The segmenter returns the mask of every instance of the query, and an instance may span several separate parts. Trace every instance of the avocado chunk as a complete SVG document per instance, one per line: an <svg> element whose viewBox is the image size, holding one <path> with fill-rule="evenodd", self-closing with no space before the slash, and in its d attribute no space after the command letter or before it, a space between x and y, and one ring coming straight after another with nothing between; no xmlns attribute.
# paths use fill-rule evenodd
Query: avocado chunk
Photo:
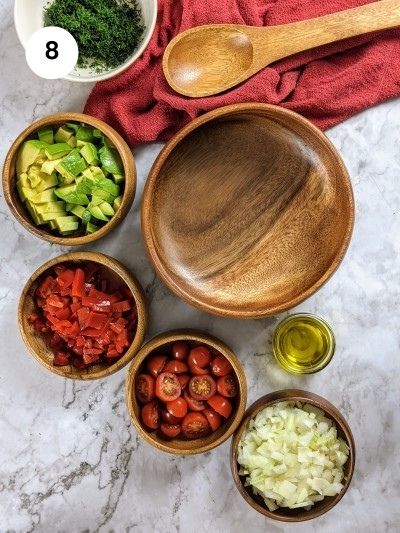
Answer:
<svg viewBox="0 0 400 533"><path fill-rule="evenodd" d="M96 146L92 143L87 142L80 150L81 155L82 155L88 164L91 165L97 166L99 163L98 154Z"/></svg>
<svg viewBox="0 0 400 533"><path fill-rule="evenodd" d="M114 174L113 173L113 178L114 182L118 184L123 182L125 180L125 176L124 175Z"/></svg>
<svg viewBox="0 0 400 533"><path fill-rule="evenodd" d="M61 159L57 159L50 161L51 160L46 160L41 166L41 172L48 174L53 174L54 170L55 172L55 167L63 160Z"/></svg>
<svg viewBox="0 0 400 533"><path fill-rule="evenodd" d="M77 186L76 191L79 193L88 194L92 194L93 187L94 185L93 181L88 178L84 177L82 177L76 179Z"/></svg>
<svg viewBox="0 0 400 533"><path fill-rule="evenodd" d="M73 136L72 136L68 139L67 144L68 144L72 147L75 148L77 146L77 142L75 137Z"/></svg>
<svg viewBox="0 0 400 533"><path fill-rule="evenodd" d="M79 225L79 221L77 217L72 215L73 216L61 216L56 218L55 221L59 230L62 232L70 232L75 231L78 229Z"/></svg>
<svg viewBox="0 0 400 533"><path fill-rule="evenodd" d="M46 190L47 189L54 187L58 185L58 180L56 175L55 174L49 175L44 174L46 175L42 175L40 183L38 184L36 188L37 192L41 192Z"/></svg>
<svg viewBox="0 0 400 533"><path fill-rule="evenodd" d="M52 188L39 193L32 197L30 201L34 204L42 204L44 203L56 201L57 199L55 195L55 190L56 189Z"/></svg>
<svg viewBox="0 0 400 533"><path fill-rule="evenodd" d="M97 219L100 220L107 222L108 222L108 218L104 215L99 206L97 206L89 205L88 208L92 216Z"/></svg>
<svg viewBox="0 0 400 533"><path fill-rule="evenodd" d="M115 211L117 211L121 205L123 196L121 195L116 198L115 199L113 203L113 207Z"/></svg>
<svg viewBox="0 0 400 533"><path fill-rule="evenodd" d="M92 191L92 197L94 201L95 197L97 199L101 199L101 201L104 201L110 203L108 204L112 204L114 200L114 196L109 193L103 189L96 187L94 187Z"/></svg>
<svg viewBox="0 0 400 533"><path fill-rule="evenodd" d="M44 222L48 222L52 220L57 220L58 218L67 216L67 215L66 211L59 211L55 212L51 212L41 213L40 214Z"/></svg>
<svg viewBox="0 0 400 533"><path fill-rule="evenodd" d="M93 137L96 142L99 142L104 143L104 137L103 133L99 130L100 129L94 128L92 132Z"/></svg>
<svg viewBox="0 0 400 533"><path fill-rule="evenodd" d="M102 202L98 207L100 208L102 212L105 216L112 217L115 213L113 207L107 202Z"/></svg>
<svg viewBox="0 0 400 533"><path fill-rule="evenodd" d="M81 126L83 125L79 126L77 131L76 134L76 139L82 141L90 142L93 141L93 129L86 126Z"/></svg>
<svg viewBox="0 0 400 533"><path fill-rule="evenodd" d="M50 160L53 160L61 158L67 155L72 149L72 148L69 144L65 143L55 143L57 144L50 145L45 149L45 153L46 157Z"/></svg>
<svg viewBox="0 0 400 533"><path fill-rule="evenodd" d="M102 169L112 174L123 175L123 166L122 161L117 150L108 146L104 145L99 151L99 155L102 165Z"/></svg>
<svg viewBox="0 0 400 533"><path fill-rule="evenodd" d="M96 232L99 228L99 227L92 223L88 222L86 226L86 233L89 234Z"/></svg>
<svg viewBox="0 0 400 533"><path fill-rule="evenodd" d="M80 205L73 205L70 210L73 214L82 219L82 216L85 211L86 211L85 207L84 207Z"/></svg>
<svg viewBox="0 0 400 533"><path fill-rule="evenodd" d="M33 165L41 155L45 152L46 148L52 146L42 141L36 140L29 140L24 142L18 153L16 164L16 169L18 177L23 173L26 173L31 165Z"/></svg>
<svg viewBox="0 0 400 533"><path fill-rule="evenodd" d="M54 142L54 135L52 127L48 126L42 127L44 128L39 129L37 133L40 141L42 141L48 144L53 144Z"/></svg>
<svg viewBox="0 0 400 533"><path fill-rule="evenodd" d="M120 189L119 185L115 184L111 179L105 178L100 178L96 183L96 187L98 187L106 191L110 194L115 197L119 196L120 193Z"/></svg>
<svg viewBox="0 0 400 533"><path fill-rule="evenodd" d="M56 196L57 196L63 200L68 194L73 193L76 191L76 185L74 184L65 186L57 188L56 188L55 192Z"/></svg>
<svg viewBox="0 0 400 533"><path fill-rule="evenodd" d="M64 213L65 211L65 203L61 201L52 201L50 202L36 205L35 208L36 212L39 213L43 214L48 213Z"/></svg>
<svg viewBox="0 0 400 533"><path fill-rule="evenodd" d="M67 125L62 125L57 131L54 137L56 143L67 143L69 139L70 139L74 132L70 129L65 126Z"/></svg>
<svg viewBox="0 0 400 533"><path fill-rule="evenodd" d="M84 194L76 192L71 192L63 197L64 201L71 204L85 206L89 204L89 198Z"/></svg>
<svg viewBox="0 0 400 533"><path fill-rule="evenodd" d="M56 170L62 174L62 170L65 170L68 175L72 175L74 178L84 171L87 167L85 161L80 154L79 149L75 148L74 147L68 155L64 157L59 165L57 165Z"/></svg>
<svg viewBox="0 0 400 533"><path fill-rule="evenodd" d="M37 194L36 191L29 187L26 187L22 185L21 180L18 180L17 185L17 189L20 197L23 202L24 202L31 199L31 198Z"/></svg>
<svg viewBox="0 0 400 533"><path fill-rule="evenodd" d="M69 122L64 125L75 133L73 134L76 134L80 126L76 123L71 123Z"/></svg>

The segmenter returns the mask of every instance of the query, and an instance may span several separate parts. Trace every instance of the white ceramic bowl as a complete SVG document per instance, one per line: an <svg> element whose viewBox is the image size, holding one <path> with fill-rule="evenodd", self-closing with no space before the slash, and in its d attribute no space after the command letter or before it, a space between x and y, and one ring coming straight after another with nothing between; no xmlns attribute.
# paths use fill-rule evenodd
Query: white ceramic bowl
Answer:
<svg viewBox="0 0 400 533"><path fill-rule="evenodd" d="M137 0L142 9L145 27L141 42L136 51L122 64L117 68L100 73L91 73L89 70L76 68L72 73L65 77L65 79L78 82L96 82L110 78L122 72L135 62L141 55L145 49L154 31L157 15L157 0ZM43 27L43 9L45 5L49 4L49 0L15 0L14 9L14 19L16 31L20 41L24 48L30 37L34 32Z"/></svg>

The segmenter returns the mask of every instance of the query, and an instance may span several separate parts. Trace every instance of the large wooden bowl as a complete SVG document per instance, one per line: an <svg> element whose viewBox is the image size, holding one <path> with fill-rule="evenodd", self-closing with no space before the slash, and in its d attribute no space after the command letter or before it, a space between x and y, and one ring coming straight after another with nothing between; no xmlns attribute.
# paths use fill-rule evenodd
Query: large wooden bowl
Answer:
<svg viewBox="0 0 400 533"><path fill-rule="evenodd" d="M121 369L132 360L142 345L147 326L147 310L142 289L138 281L120 262L104 254L89 252L77 252L61 255L49 261L37 269L28 280L21 294L18 311L18 321L21 334L26 346L32 354L41 364L54 373L67 378L85 380L91 380L106 377ZM53 360L54 354L47 344L45 336L37 332L28 320L28 316L35 310L34 294L40 280L46 272L53 269L57 265L64 263L73 263L77 265L88 262L93 262L101 265L101 271L105 278L117 287L123 284L127 285L132 293L137 307L138 317L137 331L132 343L123 356L111 365L104 363L92 365L86 369L80 370L71 365L67 366L53 366Z"/></svg>
<svg viewBox="0 0 400 533"><path fill-rule="evenodd" d="M205 311L229 317L246 318L277 314L300 303L323 285L340 264L350 241L354 218L353 194L347 171L337 151L323 133L301 116L285 109L265 104L240 104L215 110L196 119L182 130L165 146L153 166L145 187L142 205L142 228L148 252L156 270L167 286L183 299Z"/></svg>
<svg viewBox="0 0 400 533"><path fill-rule="evenodd" d="M6 201L15 218L29 231L39 237L52 243L68 246L83 245L96 241L106 235L120 224L127 214L133 202L136 189L136 169L132 153L129 147L120 135L111 127L101 120L88 115L77 113L60 113L45 117L33 123L19 135L10 148L5 160L3 171L3 190ZM67 122L80 122L99 129L114 144L122 160L125 176L123 198L119 208L109 222L94 233L82 236L64 236L58 235L45 226L36 226L20 198L16 186L17 177L15 168L17 155L22 144L27 140L34 138L38 129L44 126L59 126Z"/></svg>
<svg viewBox="0 0 400 533"><path fill-rule="evenodd" d="M237 356L220 340L205 333L188 329L169 331L158 335L141 348L131 365L129 369L126 381L126 400L132 422L138 432L146 441L159 450L176 455L192 455L206 452L220 445L230 437L238 426L243 416L246 407L247 395L246 377ZM168 348L176 341L187 341L191 346L206 345L213 354L221 354L228 359L232 366L237 379L239 392L231 415L217 431L204 438L193 440L186 440L178 438L172 439L163 439L154 432L149 431L142 423L140 416L140 406L136 400L135 389L135 381L137 376L141 371L148 356L154 352L159 353Z"/></svg>
<svg viewBox="0 0 400 533"><path fill-rule="evenodd" d="M327 400L313 393L296 389L290 389L273 392L260 398L248 408L238 429L233 436L230 453L232 474L236 485L240 493L250 506L266 517L285 522L299 522L317 518L331 509L341 500L349 487L353 474L355 463L355 445L352 433L348 424L339 411ZM326 416L335 423L339 435L349 446L349 457L344 466L345 477L342 483L344 487L340 493L333 497L326 497L321 501L314 504L310 510L298 509L279 508L273 512L269 511L262 498L253 494L252 488L244 485L245 476L239 476L239 466L237 460L237 447L243 433L247 428L249 421L255 417L262 409L283 401L297 401L313 405L323 410Z"/></svg>

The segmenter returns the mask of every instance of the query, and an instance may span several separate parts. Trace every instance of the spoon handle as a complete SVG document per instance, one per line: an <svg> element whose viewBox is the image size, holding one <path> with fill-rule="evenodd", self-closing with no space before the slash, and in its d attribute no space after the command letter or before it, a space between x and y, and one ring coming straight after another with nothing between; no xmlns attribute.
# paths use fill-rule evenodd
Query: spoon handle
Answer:
<svg viewBox="0 0 400 533"><path fill-rule="evenodd" d="M400 26L400 0L382 0L370 4L328 15L285 25L263 28L268 34L268 40L264 38L264 42L261 46L261 32L254 37L261 53L263 48L271 63L271 54L274 61L306 50L352 37L369 33L380 30L394 28Z"/></svg>

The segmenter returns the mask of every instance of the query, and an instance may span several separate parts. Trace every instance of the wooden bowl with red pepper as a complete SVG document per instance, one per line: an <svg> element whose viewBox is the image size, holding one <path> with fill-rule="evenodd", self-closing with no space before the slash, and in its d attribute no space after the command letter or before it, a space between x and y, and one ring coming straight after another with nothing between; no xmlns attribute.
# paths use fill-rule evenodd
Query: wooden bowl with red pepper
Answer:
<svg viewBox="0 0 400 533"><path fill-rule="evenodd" d="M133 275L117 260L103 254L90 252L77 252L59 256L49 261L37 269L25 285L20 298L18 313L18 319L21 335L26 345L35 358L49 370L64 377L85 380L103 378L116 372L132 360L142 344L147 326L147 312L142 288Z"/></svg>
<svg viewBox="0 0 400 533"><path fill-rule="evenodd" d="M140 350L129 368L126 383L126 399L132 422L139 433L145 440L158 449L175 455L192 455L206 452L216 447L228 439L239 425L244 413L247 397L247 388L245 374L238 359L228 346L218 339L198 331L188 329L162 333L151 340Z"/></svg>

